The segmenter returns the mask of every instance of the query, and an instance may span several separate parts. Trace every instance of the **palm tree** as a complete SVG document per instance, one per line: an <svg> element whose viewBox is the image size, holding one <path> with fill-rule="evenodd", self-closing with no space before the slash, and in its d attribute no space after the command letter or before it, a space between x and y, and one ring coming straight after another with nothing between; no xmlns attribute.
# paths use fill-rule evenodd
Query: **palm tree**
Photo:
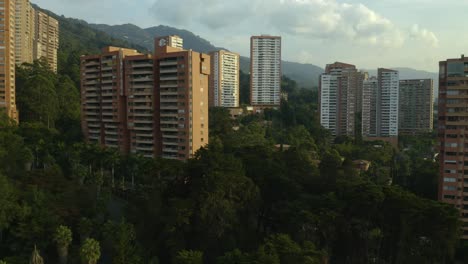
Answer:
<svg viewBox="0 0 468 264"><path fill-rule="evenodd" d="M81 248L80 252L81 258L84 264L96 264L99 259L101 254L100 250L100 246L99 242L94 239L90 238L87 238Z"/></svg>
<svg viewBox="0 0 468 264"><path fill-rule="evenodd" d="M54 235L53 239L54 241L57 245L57 249L59 257L59 263L61 264L65 264L67 263L68 253L68 248L72 240L72 232L68 227L60 225L57 229Z"/></svg>
<svg viewBox="0 0 468 264"><path fill-rule="evenodd" d="M44 264L43 258L40 255L38 250L37 250L36 246L35 246L31 256L30 263L28 264Z"/></svg>

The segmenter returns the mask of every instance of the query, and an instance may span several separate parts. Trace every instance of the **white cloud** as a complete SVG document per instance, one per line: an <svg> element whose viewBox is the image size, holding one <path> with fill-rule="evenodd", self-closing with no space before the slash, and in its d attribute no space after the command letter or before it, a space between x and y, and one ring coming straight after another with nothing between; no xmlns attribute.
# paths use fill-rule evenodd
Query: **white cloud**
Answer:
<svg viewBox="0 0 468 264"><path fill-rule="evenodd" d="M414 24L411 29L410 34L411 37L422 41L429 44L433 47L438 47L439 40L433 32L426 30L428 29L420 28L418 24Z"/></svg>
<svg viewBox="0 0 468 264"><path fill-rule="evenodd" d="M200 24L212 30L237 27L244 22L243 26L249 25L250 29L261 31L265 28L274 29L282 33L316 39L338 41L349 41L361 45L392 47L400 47L409 39L416 39L427 43L432 46L436 46L438 41L434 33L427 30L413 27L410 31L400 29L393 22L362 4L358 3L342 3L334 0L205 0L162 0L157 0L151 10L160 22L176 26L188 26L196 24Z"/></svg>

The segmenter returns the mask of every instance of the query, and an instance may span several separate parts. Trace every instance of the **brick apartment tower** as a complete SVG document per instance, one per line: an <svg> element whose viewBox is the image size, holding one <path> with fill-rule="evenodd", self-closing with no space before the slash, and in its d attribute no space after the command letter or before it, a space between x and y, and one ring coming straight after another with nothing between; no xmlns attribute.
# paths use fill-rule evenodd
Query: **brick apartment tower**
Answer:
<svg viewBox="0 0 468 264"><path fill-rule="evenodd" d="M57 20L51 17L45 13L40 11L35 10L34 35L34 41L33 58L36 59L45 58L47 61L51 69L55 72L57 72L57 53L59 46L59 24Z"/></svg>
<svg viewBox="0 0 468 264"><path fill-rule="evenodd" d="M234 108L239 107L239 91L240 77L239 70L240 64L239 59L239 55L235 53L223 50L219 50L209 54L211 58L211 67L209 99L209 105L216 107L225 107Z"/></svg>
<svg viewBox="0 0 468 264"><path fill-rule="evenodd" d="M127 109L126 120L128 131L130 152L140 154L146 157L153 157L159 154L157 150L157 132L156 122L159 117L156 114L156 97L154 82L154 58L150 55L133 55L124 57L124 83L126 99L126 105Z"/></svg>
<svg viewBox="0 0 468 264"><path fill-rule="evenodd" d="M155 56L140 54L135 50L112 47L105 48L100 55L81 56L82 128L87 142L118 149L123 153L134 153L149 157L159 156L163 158L185 160L192 157L197 150L208 143L208 81L210 70L210 56L181 48L181 39L170 46L172 36L156 39Z"/></svg>
<svg viewBox="0 0 468 264"><path fill-rule="evenodd" d="M118 149L123 153L127 153L129 149L127 122L126 90L124 84L124 59L128 56L142 55L135 50L113 47L108 47L103 49L100 55L81 56L81 108L82 130L87 142L92 143L100 144L107 147Z"/></svg>
<svg viewBox="0 0 468 264"><path fill-rule="evenodd" d="M439 200L453 205L460 210L460 218L463 223L463 239L468 239L468 144L467 142L468 134L468 60L462 54L461 58L451 59L439 62L439 87L438 120L439 156L440 167L439 188L438 196Z"/></svg>
<svg viewBox="0 0 468 264"><path fill-rule="evenodd" d="M271 107L279 107L281 99L281 80L282 76L281 63L281 37L275 36L261 35L263 36L251 36L251 59L250 72L251 76L250 81L250 102L252 106L260 108Z"/></svg>
<svg viewBox="0 0 468 264"><path fill-rule="evenodd" d="M159 96L155 104L159 106L156 111L160 118L157 125L159 128L159 142L160 156L164 158L185 160L192 157L197 150L208 143L209 134L208 125L208 110L209 98L208 94L210 69L210 56L205 54L170 46L170 37L161 37L155 39L155 82L156 92Z"/></svg>
<svg viewBox="0 0 468 264"><path fill-rule="evenodd" d="M399 134L418 134L431 132L433 128L433 79L413 79L411 80L400 80L399 85Z"/></svg>
<svg viewBox="0 0 468 264"><path fill-rule="evenodd" d="M11 0L0 1L0 8L2 11L0 15L1 22L0 25L0 48L1 46L0 52L0 108L5 109L8 116L14 120L18 121L18 114L16 106L15 79L15 5L15 1Z"/></svg>
<svg viewBox="0 0 468 264"><path fill-rule="evenodd" d="M363 81L366 76L364 73L358 71L354 65L338 62L326 65L325 73L320 76L319 89L320 115L321 125L331 131L332 135L337 136L347 135L348 136L354 136L358 133L356 123L356 114L361 113L362 103L362 85Z"/></svg>
<svg viewBox="0 0 468 264"><path fill-rule="evenodd" d="M23 63L32 63L34 59L34 52L35 24L35 10L31 5L29 0L16 0L15 29L16 27L15 42L15 56L16 64L19 65Z"/></svg>

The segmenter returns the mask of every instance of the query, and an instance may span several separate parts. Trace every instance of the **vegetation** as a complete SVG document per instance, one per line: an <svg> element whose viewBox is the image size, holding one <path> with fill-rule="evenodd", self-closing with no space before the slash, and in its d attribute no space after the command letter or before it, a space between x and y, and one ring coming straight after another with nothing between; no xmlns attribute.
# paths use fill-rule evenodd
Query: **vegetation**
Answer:
<svg viewBox="0 0 468 264"><path fill-rule="evenodd" d="M0 113L0 257L9 264L38 263L201 263L282 263L290 264L339 263L453 263L455 256L466 260L463 254L454 252L460 245L458 211L451 206L434 201L432 181L423 181L434 176L437 166L431 157L432 135L403 139L400 152L384 142L362 142L347 138L334 139L318 124L316 92L298 88L294 81L283 77L283 90L288 93L288 101L283 102L280 109L248 115L233 121L225 109L214 108L210 110L210 144L198 151L194 158L186 162L145 158L135 155L122 155L113 150L83 143L79 130L78 90L75 80L62 70L56 75L41 61L18 67L17 79L19 108L22 122L18 126ZM367 172L356 169L351 161L364 158L372 163ZM46 102L46 106L37 103L33 97Z"/></svg>

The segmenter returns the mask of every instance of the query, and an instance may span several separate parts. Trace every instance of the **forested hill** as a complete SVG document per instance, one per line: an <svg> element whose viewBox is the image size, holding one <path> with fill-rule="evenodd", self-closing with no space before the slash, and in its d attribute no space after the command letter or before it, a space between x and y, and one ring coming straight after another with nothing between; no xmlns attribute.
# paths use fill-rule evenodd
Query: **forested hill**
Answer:
<svg viewBox="0 0 468 264"><path fill-rule="evenodd" d="M99 53L102 48L108 46L116 46L120 47L133 48L143 52L148 51L145 47L134 44L118 38L113 37L106 33L89 26L88 23L82 20L60 16L50 11L35 6L35 8L42 10L59 21L60 28L59 29L60 38L58 54L58 66L59 74L68 75L78 86L79 82L79 75L80 55L95 54Z"/></svg>
<svg viewBox="0 0 468 264"><path fill-rule="evenodd" d="M101 30L116 38L123 39L135 44L143 46L149 50L153 49L154 36L179 35L184 39L184 47L188 49L192 49L196 51L206 53L212 51L221 49L221 47L217 47L207 40L187 30L162 25L144 29L132 24L117 25L113 26L102 24L88 24L93 28ZM323 69L313 64L303 64L294 62L284 61L282 63L282 68L283 74L296 81L300 87L309 88L317 87L319 75L323 72ZM241 56L240 64L241 70L245 73L249 73L250 69L250 58ZM246 43L249 43L250 39L246 38ZM222 47L225 49L233 49L230 47Z"/></svg>
<svg viewBox="0 0 468 264"><path fill-rule="evenodd" d="M124 155L113 149L85 143L80 134L80 93L76 85L80 55L93 52L106 45L132 46L91 28L82 22L58 17L62 24L59 74L53 73L43 59L16 68L16 95L21 121L19 125L10 120L0 108L0 264L48 263L141 264L341 264L384 263L388 264L439 263L468 263L468 245L459 243L460 233L459 211L453 206L436 201L437 195L438 163L432 159L436 142L433 134L401 138L399 151L382 141L370 142L344 137L334 139L320 124L317 112L317 93L307 89L300 89L292 79L284 78L281 88L288 93L288 101L283 101L279 109L267 109L263 114L248 114L233 120L226 108L209 108L209 143L186 162L156 158L152 159L133 154ZM368 171L360 166L362 159L371 162Z"/></svg>

